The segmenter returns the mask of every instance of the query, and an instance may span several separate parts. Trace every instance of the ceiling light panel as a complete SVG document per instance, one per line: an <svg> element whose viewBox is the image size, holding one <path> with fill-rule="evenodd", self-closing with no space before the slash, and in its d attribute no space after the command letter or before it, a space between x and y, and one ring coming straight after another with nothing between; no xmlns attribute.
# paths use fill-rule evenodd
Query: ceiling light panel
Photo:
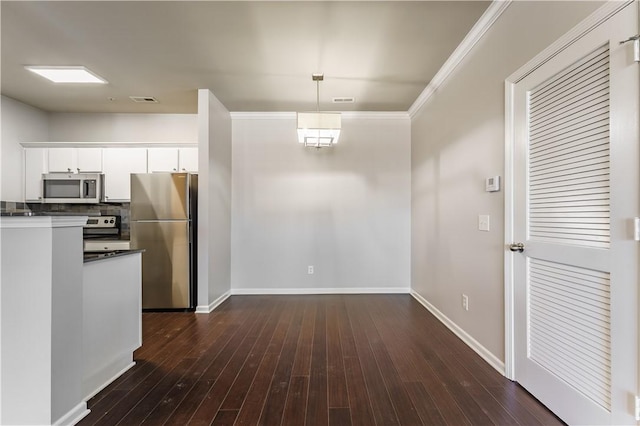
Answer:
<svg viewBox="0 0 640 426"><path fill-rule="evenodd" d="M100 84L107 84L106 80L82 66L25 66L26 69L39 75L55 83L77 83Z"/></svg>

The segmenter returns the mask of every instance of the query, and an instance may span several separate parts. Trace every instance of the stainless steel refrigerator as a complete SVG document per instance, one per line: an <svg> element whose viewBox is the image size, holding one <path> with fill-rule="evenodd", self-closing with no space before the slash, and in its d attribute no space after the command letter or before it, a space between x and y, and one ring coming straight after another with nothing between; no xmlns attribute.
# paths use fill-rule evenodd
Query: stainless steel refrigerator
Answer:
<svg viewBox="0 0 640 426"><path fill-rule="evenodd" d="M186 173L154 173L150 174L131 174L130 232L132 249L144 249L142 256L142 306L144 310L183 310L194 309L196 301L197 217L197 175Z"/></svg>

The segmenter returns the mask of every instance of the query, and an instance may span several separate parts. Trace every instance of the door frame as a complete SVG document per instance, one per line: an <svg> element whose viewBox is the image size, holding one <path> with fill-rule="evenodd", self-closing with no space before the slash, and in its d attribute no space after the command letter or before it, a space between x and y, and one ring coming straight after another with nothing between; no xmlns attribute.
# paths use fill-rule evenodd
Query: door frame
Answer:
<svg viewBox="0 0 640 426"><path fill-rule="evenodd" d="M514 264L514 253L509 250L509 245L514 242L514 158L514 145L516 128L514 119L515 111L514 93L516 84L561 52L636 0L628 0L624 1L609 1L602 6L564 35L508 77L505 81L505 169L504 188L505 206L504 219L505 223L504 236L504 267L505 341L505 376L511 380L515 380L515 305L514 294L515 287Z"/></svg>

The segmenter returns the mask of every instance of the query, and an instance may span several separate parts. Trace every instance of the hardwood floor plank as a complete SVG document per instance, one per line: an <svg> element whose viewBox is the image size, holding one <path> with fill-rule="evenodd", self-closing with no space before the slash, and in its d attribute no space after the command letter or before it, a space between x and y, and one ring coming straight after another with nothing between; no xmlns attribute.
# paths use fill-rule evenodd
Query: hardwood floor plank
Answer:
<svg viewBox="0 0 640 426"><path fill-rule="evenodd" d="M349 408L329 408L329 426L351 426L351 416Z"/></svg>
<svg viewBox="0 0 640 426"><path fill-rule="evenodd" d="M292 375L297 376L306 375L304 376L309 376L310 372L311 356L311 350L313 338L313 333L317 307L315 303L306 302L302 323L302 327L293 366Z"/></svg>
<svg viewBox="0 0 640 426"><path fill-rule="evenodd" d="M363 312L362 321L371 350L375 358L383 379L388 390L391 401L395 409L400 424L420 424L421 420L401 381L400 377L374 322L370 311ZM382 316L383 312L376 310L377 317L381 322L385 322L386 316Z"/></svg>
<svg viewBox="0 0 640 426"><path fill-rule="evenodd" d="M142 398L136 404L119 422L123 424L139 424L143 422L149 414L159 403L162 399L169 391L173 387L195 362L195 358L184 358L176 367L167 374ZM133 399L136 395L130 394L127 396Z"/></svg>
<svg viewBox="0 0 640 426"><path fill-rule="evenodd" d="M294 302L289 309L293 313L279 359L260 420L260 424L269 425L277 425L281 424L291 380L291 374L297 346L299 339L303 314L303 306L301 302Z"/></svg>
<svg viewBox="0 0 640 426"><path fill-rule="evenodd" d="M362 321L366 321L362 312L362 304L358 303L349 303L347 307L348 314L352 327L359 361L364 375L366 387L370 399L375 421L378 425L398 425L399 423L395 410L390 398L389 393L377 364L365 331L365 327Z"/></svg>
<svg viewBox="0 0 640 426"><path fill-rule="evenodd" d="M306 409L309 378L306 376L292 376L287 397L287 400L283 414L282 424L283 426L292 425L301 425L305 424L307 408Z"/></svg>
<svg viewBox="0 0 640 426"><path fill-rule="evenodd" d="M239 412L235 423L237 426L248 425L253 425L257 424L260 418L263 407L278 359L278 355L271 353L266 353L257 372L256 377L246 397L242 407Z"/></svg>
<svg viewBox="0 0 640 426"><path fill-rule="evenodd" d="M227 365L233 358L235 354L239 352L241 354L248 350L247 345L252 345L265 327L265 320L271 316L274 308L272 307L268 310L261 310L259 314L253 318L249 328L242 329L232 337L215 359L209 364L195 384L165 423L167 425L175 425L179 426L188 424L201 405L211 389L221 375ZM211 419L216 415L214 414Z"/></svg>
<svg viewBox="0 0 640 426"><path fill-rule="evenodd" d="M412 322L406 323L406 317L407 309L391 309L388 303L379 303L374 305L377 312L385 312L386 321L381 321L375 318L375 322L383 334L387 347L395 349L390 353L395 357L395 363L403 365L410 382L412 377L418 378L423 384L432 400L437 402L437 408L447 424L458 425L467 425L471 423L445 384L437 377L428 361L419 350L416 343L424 339L431 344L432 340L432 333L422 331L410 326Z"/></svg>
<svg viewBox="0 0 640 426"><path fill-rule="evenodd" d="M233 426L237 417L238 410L220 410L211 424L213 426Z"/></svg>
<svg viewBox="0 0 640 426"><path fill-rule="evenodd" d="M231 326L220 338L214 341L210 348L210 351L204 353L172 387L168 391L145 419L143 423L153 425L163 423L176 409L181 403L188 393L193 388L200 378L204 370L209 364L220 352L234 333L237 331L238 326Z"/></svg>
<svg viewBox="0 0 640 426"><path fill-rule="evenodd" d="M311 426L317 426L328 425L328 405L327 372L326 308L324 300L320 300L316 312L316 316L312 344L312 353L310 369L310 374L306 420L306 425Z"/></svg>
<svg viewBox="0 0 640 426"><path fill-rule="evenodd" d="M234 316L225 318L214 324L226 328L221 328L222 333L214 339L207 339L205 334L206 350L195 350L194 352L199 354L198 360L176 384L171 389L143 422L151 425L162 424L176 409L188 393L201 378L206 369L221 352L231 339L243 326L247 327L252 324L250 316L242 315L242 310L239 309L234 312Z"/></svg>
<svg viewBox="0 0 640 426"><path fill-rule="evenodd" d="M327 323L326 327L327 339L327 361L328 397L329 395L328 406L331 408L349 408L349 400L348 396L340 333L338 313L339 306L343 305L338 297L329 301L327 308Z"/></svg>
<svg viewBox="0 0 640 426"><path fill-rule="evenodd" d="M351 410L352 421L354 425L365 426L374 425L375 422L371 405L371 400L368 393L363 371L357 356L344 358L345 370L349 399L349 406Z"/></svg>
<svg viewBox="0 0 640 426"><path fill-rule="evenodd" d="M321 295L317 296L232 296L211 314L175 313L144 313L143 318L143 348L134 354L138 364L88 402L91 412L79 425L188 424L192 426L208 424L314 425L446 425L485 424L557 425L563 423L522 388L501 376L432 315L408 295Z"/></svg>
<svg viewBox="0 0 640 426"><path fill-rule="evenodd" d="M347 312L346 304L349 299L356 300L357 296L343 296L340 298L341 302L337 307L336 311L338 320L338 325L342 355L344 358L353 357L357 357L357 352L354 339L352 327Z"/></svg>
<svg viewBox="0 0 640 426"><path fill-rule="evenodd" d="M214 383L198 408L189 420L189 424L194 426L209 425L218 411L229 398L241 400L236 408L232 403L230 409L239 410L247 392L235 385L237 379L248 364L254 363L259 364L273 335L279 320L280 310L277 305L270 313L270 317L259 320L256 324L262 324L260 332L255 334L249 333L242 342L239 347ZM250 376L252 380L255 374L255 368Z"/></svg>
<svg viewBox="0 0 640 426"><path fill-rule="evenodd" d="M417 410L423 424L428 425L446 425L447 423L441 414L438 407L424 387L423 382L406 382L404 385L408 394Z"/></svg>
<svg viewBox="0 0 640 426"><path fill-rule="evenodd" d="M253 349L250 353L246 361L240 368L236 379L230 388L228 393L223 402L221 409L230 410L238 410L240 409L253 382L258 369L266 352L268 352L269 347L273 348L280 339L285 337L280 330L283 326L282 323L290 323L291 314L280 307L276 311L278 316L274 318L271 326L267 329L268 333L263 333Z"/></svg>

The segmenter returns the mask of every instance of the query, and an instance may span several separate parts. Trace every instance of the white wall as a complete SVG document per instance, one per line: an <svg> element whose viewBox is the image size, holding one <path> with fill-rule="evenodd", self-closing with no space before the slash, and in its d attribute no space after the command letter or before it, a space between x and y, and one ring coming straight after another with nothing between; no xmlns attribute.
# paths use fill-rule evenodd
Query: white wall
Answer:
<svg viewBox="0 0 640 426"><path fill-rule="evenodd" d="M41 141L48 139L48 114L45 112L2 95L0 107L1 111L0 170L0 200L18 202L24 201L24 185L23 181L24 167L23 149L20 142Z"/></svg>
<svg viewBox="0 0 640 426"><path fill-rule="evenodd" d="M207 312L229 295L231 282L231 172L232 168L231 157L232 148L231 117L227 110L209 90L201 89L198 93L198 145L199 151L198 250L198 312Z"/></svg>
<svg viewBox="0 0 640 426"><path fill-rule="evenodd" d="M356 116L343 116L343 129L340 141L335 147L318 150L304 147L297 143L295 114L244 116L233 114L233 176L232 289L233 293L288 292L408 291L410 280L410 122L407 114ZM314 275L307 273L308 265L314 265Z"/></svg>
<svg viewBox="0 0 640 426"><path fill-rule="evenodd" d="M503 269L504 241L504 192L484 193L484 178L496 175L504 176L504 79L600 6L601 2L522 2L512 3L444 84L432 96L412 121L412 289L466 332L500 360L504 361L504 292ZM489 214L491 218L491 232L482 232L477 230L478 214ZM460 305L463 292L469 296L469 312L464 311Z"/></svg>
<svg viewBox="0 0 640 426"><path fill-rule="evenodd" d="M147 114L83 113L50 113L49 141L56 142L149 142L196 143L198 139L197 114Z"/></svg>

